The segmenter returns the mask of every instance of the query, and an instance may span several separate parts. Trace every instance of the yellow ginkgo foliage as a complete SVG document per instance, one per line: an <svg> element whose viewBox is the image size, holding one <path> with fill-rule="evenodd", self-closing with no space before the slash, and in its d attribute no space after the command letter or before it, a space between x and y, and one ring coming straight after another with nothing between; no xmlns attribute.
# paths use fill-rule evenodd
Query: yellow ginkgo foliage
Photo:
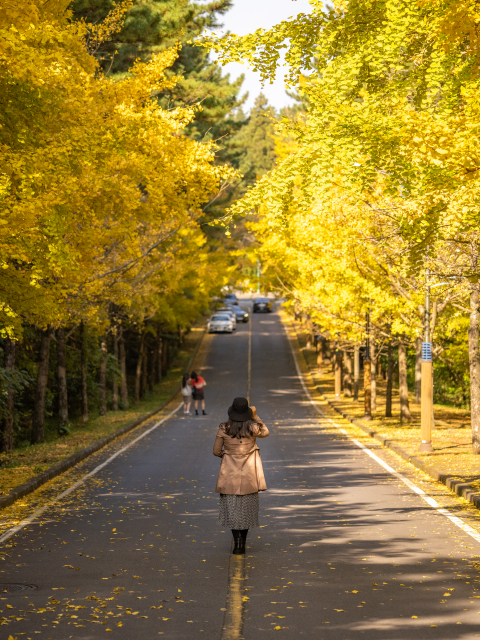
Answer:
<svg viewBox="0 0 480 640"><path fill-rule="evenodd" d="M42 325L62 323L74 314L93 315L102 301L129 304L134 287L144 282L150 269L161 269L159 250L181 230L195 225L202 206L216 189L225 171L213 164L214 146L189 140L182 132L186 124L195 116L195 107L162 110L155 97L177 80L165 77L165 70L177 56L175 48L156 54L148 64L135 64L128 76L117 82L103 75L87 47L89 39L108 36L122 11L117 10L105 29L94 32L86 24L69 22L68 2L31 0L22 4L0 0L0 91L2 106L0 117L0 250L1 272L0 323L4 330L14 335L25 321Z"/></svg>
<svg viewBox="0 0 480 640"><path fill-rule="evenodd" d="M245 58L268 79L274 75L282 47L290 67L289 79L292 84L304 70L310 72L300 85L308 109L304 123L285 124L297 142L297 149L282 161L274 173L233 208L233 213L246 212L262 205L270 188L269 215L286 216L292 207L298 217L314 211L318 200L324 203L329 189L339 188L351 202L357 202L345 224L376 262L380 256L387 257L385 280L407 278L412 284L414 305L415 287L426 283L425 268L430 268L429 284L448 285L463 312L469 307L469 363L473 450L480 454L480 359L479 340L480 320L479 229L480 179L480 132L478 3L473 0L365 0L337 0L328 7L318 0L311 0L312 12L308 15L301 14L270 29L241 37L230 34L221 40L209 35L201 44L219 50L222 63ZM373 226L368 209L376 214Z"/></svg>

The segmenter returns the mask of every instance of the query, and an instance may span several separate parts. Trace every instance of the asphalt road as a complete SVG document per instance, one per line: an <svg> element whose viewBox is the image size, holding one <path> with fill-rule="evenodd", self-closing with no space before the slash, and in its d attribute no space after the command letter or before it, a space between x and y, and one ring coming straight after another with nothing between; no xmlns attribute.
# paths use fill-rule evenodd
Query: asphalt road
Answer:
<svg viewBox="0 0 480 640"><path fill-rule="evenodd" d="M184 417L180 411L114 459L78 489L1 546L8 555L1 564L0 583L34 584L39 588L28 593L0 595L0 638L90 639L107 638L231 639L258 640L271 633L289 640L300 637L330 640L466 639L480 636L480 589L475 557L480 556L480 544L427 504L318 415L307 398L298 379L290 347L278 314L252 316L252 324L239 325L236 334L207 336L204 342L207 416ZM244 602L238 630L224 630L229 576L231 535L217 525L218 499L214 491L219 462L211 453L216 430L234 396L247 394L250 325L251 329L251 401L270 429L272 435L259 443L269 490L261 495L261 528L249 532ZM90 458L75 474L88 472L153 425L155 421ZM396 461L393 453L383 452L391 465Z"/></svg>

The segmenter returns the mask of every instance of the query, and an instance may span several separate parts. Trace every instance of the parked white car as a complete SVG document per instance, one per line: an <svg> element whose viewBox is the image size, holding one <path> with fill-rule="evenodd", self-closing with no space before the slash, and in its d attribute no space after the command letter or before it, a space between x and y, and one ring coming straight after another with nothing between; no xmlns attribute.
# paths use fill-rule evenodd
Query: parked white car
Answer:
<svg viewBox="0 0 480 640"><path fill-rule="evenodd" d="M226 306L225 304L225 306L218 308L216 311L217 314L221 313L230 315L232 319L234 325L234 329L236 329L237 322L236 318L236 314L231 305Z"/></svg>
<svg viewBox="0 0 480 640"><path fill-rule="evenodd" d="M230 314L224 313L217 313L212 316L208 322L208 329L209 333L220 332L232 333L235 328L234 322Z"/></svg>

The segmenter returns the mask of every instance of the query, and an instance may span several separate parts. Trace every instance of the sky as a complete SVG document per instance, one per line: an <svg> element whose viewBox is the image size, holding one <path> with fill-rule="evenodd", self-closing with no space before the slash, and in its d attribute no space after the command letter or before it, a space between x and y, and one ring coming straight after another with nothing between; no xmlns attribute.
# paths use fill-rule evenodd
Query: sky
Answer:
<svg viewBox="0 0 480 640"><path fill-rule="evenodd" d="M223 24L222 29L214 29L218 35L225 31L229 31L238 35L244 35L251 33L260 28L267 29L280 22L299 13L311 13L311 7L308 0L236 0L232 9L220 19ZM286 94L283 80L284 72L279 68L275 82L271 84L266 83L262 89L259 73L251 71L246 64L230 63L222 68L224 73L230 73L231 78L236 78L243 73L246 75L242 88L243 93L248 92L249 97L244 107L245 111L251 108L256 97L262 92L266 95L271 105L277 109L291 104L295 102Z"/></svg>

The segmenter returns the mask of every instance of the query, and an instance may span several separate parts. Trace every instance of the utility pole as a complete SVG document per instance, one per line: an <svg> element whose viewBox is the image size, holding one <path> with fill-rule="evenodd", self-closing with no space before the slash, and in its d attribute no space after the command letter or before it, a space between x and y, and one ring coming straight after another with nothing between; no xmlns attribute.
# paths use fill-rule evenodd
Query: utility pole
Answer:
<svg viewBox="0 0 480 640"><path fill-rule="evenodd" d="M364 371L364 407L365 411L364 415L364 419L368 420L372 420L371 409L371 370L370 347L370 312L368 309L366 316L366 343L365 348Z"/></svg>
<svg viewBox="0 0 480 640"><path fill-rule="evenodd" d="M420 447L420 451L425 452L429 452L433 451L431 440L432 426L433 402L433 379L432 346L430 334L430 299L429 270L427 267L426 273L425 312L424 340L422 346L421 379L421 433L422 441Z"/></svg>
<svg viewBox="0 0 480 640"><path fill-rule="evenodd" d="M260 260L257 260L257 294L260 294L260 283L261 269L261 265Z"/></svg>

